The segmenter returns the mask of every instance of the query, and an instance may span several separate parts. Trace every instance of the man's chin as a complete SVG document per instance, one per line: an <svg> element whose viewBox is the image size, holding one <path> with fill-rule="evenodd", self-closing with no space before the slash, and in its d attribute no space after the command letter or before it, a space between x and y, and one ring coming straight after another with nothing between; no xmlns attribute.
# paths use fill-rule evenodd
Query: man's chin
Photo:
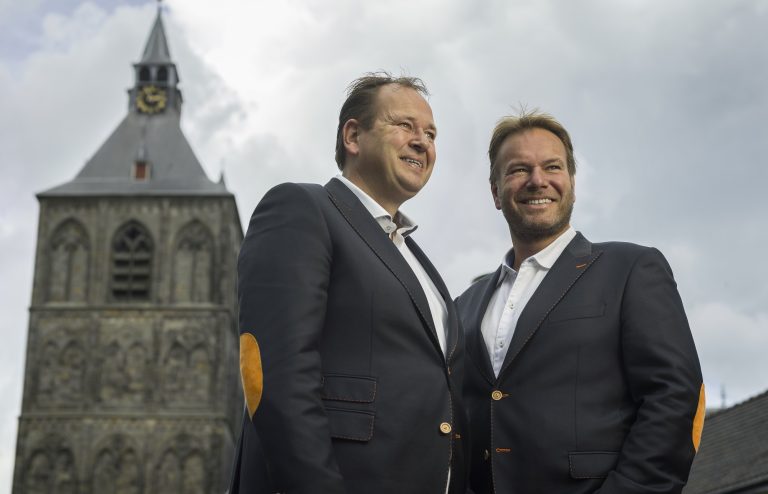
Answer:
<svg viewBox="0 0 768 494"><path fill-rule="evenodd" d="M569 221L553 223L527 222L519 222L510 226L512 232L518 239L526 241L539 241L544 240L558 236L568 228Z"/></svg>

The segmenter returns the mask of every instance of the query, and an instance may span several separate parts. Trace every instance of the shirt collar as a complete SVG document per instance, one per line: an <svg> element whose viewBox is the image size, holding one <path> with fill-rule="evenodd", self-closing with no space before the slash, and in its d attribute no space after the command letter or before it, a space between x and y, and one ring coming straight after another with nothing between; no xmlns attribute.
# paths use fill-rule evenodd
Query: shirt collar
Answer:
<svg viewBox="0 0 768 494"><path fill-rule="evenodd" d="M340 173L334 177L338 179L351 190L387 234L391 234L396 228L401 235L406 236L410 234L417 229L418 225L412 221L413 220L398 210L396 214L394 220L390 214L379 204L364 191Z"/></svg>
<svg viewBox="0 0 768 494"><path fill-rule="evenodd" d="M544 249L543 249L529 258L542 269L549 270L557 260L570 242L576 235L576 231L571 226ZM511 248L505 255L502 261L502 272L498 282L501 283L506 276L517 273L512 267L514 256L514 248Z"/></svg>

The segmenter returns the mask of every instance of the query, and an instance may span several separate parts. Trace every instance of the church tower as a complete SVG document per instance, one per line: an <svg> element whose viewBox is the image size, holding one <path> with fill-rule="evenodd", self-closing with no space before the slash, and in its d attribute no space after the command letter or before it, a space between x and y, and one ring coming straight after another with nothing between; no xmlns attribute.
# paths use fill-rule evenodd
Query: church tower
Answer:
<svg viewBox="0 0 768 494"><path fill-rule="evenodd" d="M38 194L40 211L22 403L13 486L14 494L220 494L226 489L242 403L237 367L236 256L243 235L235 200L222 181L214 182L207 177L180 128L181 95L177 68L171 59L160 9L140 61L136 62L127 115L72 181Z"/></svg>

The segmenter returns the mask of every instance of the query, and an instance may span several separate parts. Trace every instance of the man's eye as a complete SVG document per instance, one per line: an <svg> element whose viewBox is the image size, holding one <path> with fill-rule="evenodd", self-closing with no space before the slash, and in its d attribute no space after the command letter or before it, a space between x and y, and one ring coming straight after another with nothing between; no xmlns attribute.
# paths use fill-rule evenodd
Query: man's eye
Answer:
<svg viewBox="0 0 768 494"><path fill-rule="evenodd" d="M425 134L430 141L434 142L436 138L436 134L432 132L426 132Z"/></svg>
<svg viewBox="0 0 768 494"><path fill-rule="evenodd" d="M403 128L407 130L412 130L412 125L408 122L402 122L398 124L401 128Z"/></svg>

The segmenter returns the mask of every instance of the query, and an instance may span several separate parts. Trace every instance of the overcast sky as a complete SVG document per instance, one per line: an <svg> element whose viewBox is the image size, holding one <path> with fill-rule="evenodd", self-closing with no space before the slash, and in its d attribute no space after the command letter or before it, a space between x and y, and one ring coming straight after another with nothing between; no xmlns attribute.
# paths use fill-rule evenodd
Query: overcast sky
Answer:
<svg viewBox="0 0 768 494"><path fill-rule="evenodd" d="M621 240L659 247L672 264L699 351L711 405L720 405L723 386L730 405L768 389L768 284L768 270L761 246L768 244L767 144L768 138L768 0L701 1L697 0L516 0L389 0L381 3L346 0L170 0L164 3L166 29L184 95L182 127L210 177L217 180L222 169L238 203L243 224L265 191L283 181L324 182L336 173L333 157L336 120L347 83L364 72L380 69L422 77L432 93L430 100L439 131L436 169L426 189L402 208L420 224L415 237L443 275L453 295L459 295L475 275L494 269L510 245L506 223L493 207L487 178L486 144L495 121L521 104L552 112L571 131L577 155L576 204L572 224L592 241ZM157 8L154 1L0 0L0 329L0 493L10 493L21 394L38 213L36 193L72 179L128 111L126 90L134 83L131 64L139 60Z"/></svg>

